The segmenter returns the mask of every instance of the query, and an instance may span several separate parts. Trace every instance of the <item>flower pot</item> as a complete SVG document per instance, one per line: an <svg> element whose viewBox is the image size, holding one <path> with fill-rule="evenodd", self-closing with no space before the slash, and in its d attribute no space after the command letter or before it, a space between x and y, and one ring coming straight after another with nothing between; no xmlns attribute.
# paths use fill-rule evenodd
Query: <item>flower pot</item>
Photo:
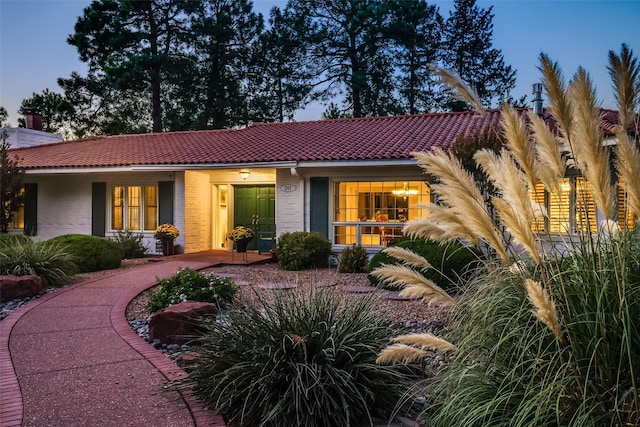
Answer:
<svg viewBox="0 0 640 427"><path fill-rule="evenodd" d="M168 255L174 255L174 241L175 240L172 239L168 240L161 240L162 251L163 255L167 256Z"/></svg>
<svg viewBox="0 0 640 427"><path fill-rule="evenodd" d="M250 239L244 239L242 240L238 240L234 243L236 244L236 249L238 253L242 253L247 252L247 247L249 243Z"/></svg>

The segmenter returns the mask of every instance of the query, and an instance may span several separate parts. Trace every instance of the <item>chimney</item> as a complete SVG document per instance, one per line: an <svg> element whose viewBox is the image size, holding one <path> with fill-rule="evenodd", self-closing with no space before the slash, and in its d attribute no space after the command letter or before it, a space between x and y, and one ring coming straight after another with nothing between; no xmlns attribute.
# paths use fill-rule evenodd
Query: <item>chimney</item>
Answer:
<svg viewBox="0 0 640 427"><path fill-rule="evenodd" d="M38 113L36 109L30 107L26 109L25 120L25 126L27 129L31 129L35 130L42 131L43 127L42 126L42 115Z"/></svg>
<svg viewBox="0 0 640 427"><path fill-rule="evenodd" d="M533 83L532 86L532 92L534 96L533 101L533 109L535 114L542 117L543 113L543 104L542 93L543 87L542 83Z"/></svg>

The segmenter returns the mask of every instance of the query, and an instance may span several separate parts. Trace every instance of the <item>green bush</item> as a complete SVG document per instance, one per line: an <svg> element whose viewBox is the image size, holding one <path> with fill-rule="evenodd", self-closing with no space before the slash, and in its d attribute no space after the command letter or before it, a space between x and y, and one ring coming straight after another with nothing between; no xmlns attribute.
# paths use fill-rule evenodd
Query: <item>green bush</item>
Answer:
<svg viewBox="0 0 640 427"><path fill-rule="evenodd" d="M328 266L329 258L331 254L331 242L327 239L317 232L298 231L300 232L285 233L281 234L276 243L275 253L279 264L284 270L291 270L295 271L312 268L324 267Z"/></svg>
<svg viewBox="0 0 640 427"><path fill-rule="evenodd" d="M399 241L388 245L409 249L425 258L434 268L428 270L424 269L419 270L422 275L431 280L446 291L455 291L458 280L466 278L479 264L482 254L478 249L468 247L456 242L448 243L441 243L432 240L403 238ZM402 265L401 261L381 251L374 255L369 263L368 269L369 273L368 278L372 285L391 290L396 290L370 273L383 264L396 265Z"/></svg>
<svg viewBox="0 0 640 427"><path fill-rule="evenodd" d="M147 302L147 308L153 312L162 309L171 305L186 301L194 301L215 303L219 309L223 309L230 305L237 291L237 286L233 280L228 278L205 274L191 269L186 268L178 271L177 274L170 278L158 281L160 288L150 296Z"/></svg>
<svg viewBox="0 0 640 427"><path fill-rule="evenodd" d="M53 242L41 242L35 243L28 239L16 239L10 244L6 243L0 250L0 274L20 276L25 275L39 275L46 286L61 286L70 282L72 275L78 271L71 255L64 251L64 247Z"/></svg>
<svg viewBox="0 0 640 427"><path fill-rule="evenodd" d="M64 248L64 251L72 255L81 272L90 272L116 268L120 266L123 255L122 250L119 245L114 242L104 238L94 236L75 234L69 234L56 237L49 240L52 244L56 244Z"/></svg>
<svg viewBox="0 0 640 427"><path fill-rule="evenodd" d="M334 292L318 290L304 295L300 293L277 295L273 301L261 300L263 309L253 308L231 311L225 322L205 321L207 334L200 339L199 357L195 363L186 368L189 372L188 383L205 403L225 415L233 425L262 426L330 426L373 425L372 418L378 416L388 419L405 387L415 378L405 365L381 366L375 363L377 353L388 341L394 331L375 311L375 299L367 298L347 301Z"/></svg>
<svg viewBox="0 0 640 427"><path fill-rule="evenodd" d="M24 244L30 243L31 239L29 237L22 234L0 234L0 251L5 247L14 245L15 243Z"/></svg>
<svg viewBox="0 0 640 427"><path fill-rule="evenodd" d="M140 233L135 233L129 230L124 230L126 231L118 230L114 236L109 239L113 241L119 245L123 253L123 257L126 259L140 258L145 256L149 250L143 243L143 235Z"/></svg>
<svg viewBox="0 0 640 427"><path fill-rule="evenodd" d="M343 250L340 256L338 267L338 273L358 273L366 271L368 260L368 253L364 247L357 245L353 245L352 247L348 247Z"/></svg>

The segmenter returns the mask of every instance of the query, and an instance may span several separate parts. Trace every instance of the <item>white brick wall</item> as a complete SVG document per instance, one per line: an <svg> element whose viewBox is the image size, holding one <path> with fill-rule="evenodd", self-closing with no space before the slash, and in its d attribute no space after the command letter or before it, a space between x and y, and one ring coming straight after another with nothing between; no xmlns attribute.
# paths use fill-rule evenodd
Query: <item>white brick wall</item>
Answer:
<svg viewBox="0 0 640 427"><path fill-rule="evenodd" d="M305 231L304 215L305 193L305 180L298 176L292 176L289 169L278 169L276 175L276 223L278 235L285 232Z"/></svg>
<svg viewBox="0 0 640 427"><path fill-rule="evenodd" d="M184 212L189 212L184 221L184 233L185 251L190 252L197 252L211 249L211 227L212 217L211 186L210 177L207 172L201 172L187 171L185 174L184 194L185 192L184 205Z"/></svg>

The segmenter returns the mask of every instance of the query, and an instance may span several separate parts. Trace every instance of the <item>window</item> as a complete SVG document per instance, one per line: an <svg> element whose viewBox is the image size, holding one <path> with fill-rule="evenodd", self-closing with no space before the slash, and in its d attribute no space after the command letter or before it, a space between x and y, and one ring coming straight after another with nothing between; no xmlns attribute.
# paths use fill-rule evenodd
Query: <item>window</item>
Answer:
<svg viewBox="0 0 640 427"><path fill-rule="evenodd" d="M617 188L617 197L618 219L618 224L622 230L633 230L635 226L636 216L634 212L630 210L627 193L625 189L625 183L621 180L619 180Z"/></svg>
<svg viewBox="0 0 640 427"><path fill-rule="evenodd" d="M598 228L598 218L594 199L588 183L582 176L573 178L565 178L561 181L559 194L546 192L542 183L538 183L535 188L529 192L532 200L545 206L548 212L548 217L543 220L538 220L531 226L534 231L564 232L596 232ZM635 215L629 211L623 183L618 182L618 221L621 229L632 229L634 225Z"/></svg>
<svg viewBox="0 0 640 427"><path fill-rule="evenodd" d="M112 198L111 203L112 209L111 222L113 230L153 231L157 228L158 222L158 190L157 186L115 186L112 190Z"/></svg>
<svg viewBox="0 0 640 427"><path fill-rule="evenodd" d="M24 204L21 204L16 211L13 212L12 218L12 222L11 227L14 229L24 229L24 217L25 211ZM25 190L23 186L20 191L20 196L24 197Z"/></svg>
<svg viewBox="0 0 640 427"><path fill-rule="evenodd" d="M366 182L334 182L334 242L340 244L382 245L391 237L400 236L402 227L405 221L422 217L426 214L426 210L416 204L426 204L432 201L428 186L422 181L368 181ZM378 224L386 221L390 224Z"/></svg>

